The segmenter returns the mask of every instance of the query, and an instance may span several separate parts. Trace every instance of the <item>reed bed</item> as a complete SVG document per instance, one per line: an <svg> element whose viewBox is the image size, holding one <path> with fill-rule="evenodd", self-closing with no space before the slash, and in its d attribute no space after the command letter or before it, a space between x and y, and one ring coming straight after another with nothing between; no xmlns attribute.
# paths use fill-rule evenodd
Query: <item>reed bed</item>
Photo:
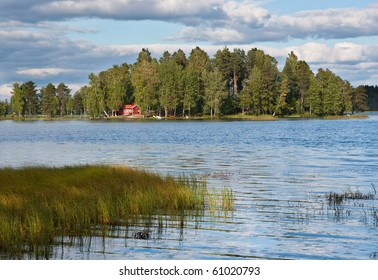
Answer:
<svg viewBox="0 0 378 280"><path fill-rule="evenodd" d="M102 228L104 232L112 226L125 225L131 220L158 214L167 215L182 213L187 210L194 210L203 211L208 204L206 200L209 195L204 181L191 177L174 178L170 176L162 176L146 171L117 166L78 166L60 168L38 167L29 167L17 169L7 168L0 169L0 252L16 257L29 252L35 254L35 258L48 258L49 248L60 237L70 237L91 236L94 231Z"/></svg>

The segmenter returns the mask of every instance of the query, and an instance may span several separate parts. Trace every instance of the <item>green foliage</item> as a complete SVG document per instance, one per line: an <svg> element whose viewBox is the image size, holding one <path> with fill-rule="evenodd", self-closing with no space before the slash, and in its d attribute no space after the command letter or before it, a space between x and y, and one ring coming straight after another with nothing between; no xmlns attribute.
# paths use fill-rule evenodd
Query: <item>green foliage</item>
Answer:
<svg viewBox="0 0 378 280"><path fill-rule="evenodd" d="M367 101L368 105L368 109L372 111L378 111L378 87L377 85L375 86L364 86L368 99Z"/></svg>
<svg viewBox="0 0 378 280"><path fill-rule="evenodd" d="M226 46L223 50L218 50L214 57L214 63L219 72L223 75L223 77L227 82L229 87L230 87L233 94L237 95L242 88L242 84L247 75L246 62L246 55L244 50L239 49L235 49L231 53Z"/></svg>
<svg viewBox="0 0 378 280"><path fill-rule="evenodd" d="M306 94L309 89L310 85L311 77L314 76L314 75L309 66L305 61L299 61L298 64L298 80L299 100L299 104L300 108L297 108L297 112L301 114L305 113L305 99L307 98Z"/></svg>
<svg viewBox="0 0 378 280"><path fill-rule="evenodd" d="M58 101L59 104L58 104L60 116L62 116L66 114L66 110L67 102L69 98L71 90L63 83L60 83L57 88L56 90Z"/></svg>
<svg viewBox="0 0 378 280"><path fill-rule="evenodd" d="M112 116L116 116L116 114L121 107L126 103L132 103L131 90L131 77L130 68L128 64L122 64L121 66L115 65L111 68L104 72L103 71L104 78L104 82L108 92L108 97L106 101L107 109L108 107L111 111Z"/></svg>
<svg viewBox="0 0 378 280"><path fill-rule="evenodd" d="M160 60L159 69L160 82L159 87L159 101L162 108L164 108L165 113L165 117L168 117L168 112L172 109L175 116L177 107L182 96L183 85L182 82L182 74L183 76L182 66L173 59L167 51L164 58Z"/></svg>
<svg viewBox="0 0 378 280"><path fill-rule="evenodd" d="M42 99L42 110L43 114L45 114L47 118L49 118L53 117L57 110L59 105L59 100L57 96L56 95L57 91L54 85L50 83L47 86L41 89Z"/></svg>
<svg viewBox="0 0 378 280"><path fill-rule="evenodd" d="M159 79L159 75L158 62L155 60L151 60L146 58L142 59L142 57L132 68L131 77L131 81L134 88L134 93L135 101L140 107L142 112L146 112L148 113L156 109L158 105L158 89L160 80Z"/></svg>
<svg viewBox="0 0 378 280"><path fill-rule="evenodd" d="M310 84L309 88L307 92L307 98L305 102L306 107L310 108L309 109L310 114L314 114L319 116L323 115L323 102L322 93L319 80L314 76L310 76Z"/></svg>
<svg viewBox="0 0 378 280"><path fill-rule="evenodd" d="M347 113L352 113L353 111L353 88L349 81L343 81L342 93L343 95L344 111Z"/></svg>
<svg viewBox="0 0 378 280"><path fill-rule="evenodd" d="M71 95L68 95L66 104L66 108L67 114L73 115L74 109L74 100Z"/></svg>
<svg viewBox="0 0 378 280"><path fill-rule="evenodd" d="M87 110L92 117L100 117L103 113L105 109L106 103L106 92L103 87L103 84L101 80L104 77L100 76L96 76L96 75L92 73L89 75L90 85L87 91L87 95L86 102Z"/></svg>
<svg viewBox="0 0 378 280"><path fill-rule="evenodd" d="M353 93L353 111L362 112L366 111L368 110L367 101L367 96L365 88L362 86L360 86L356 88Z"/></svg>
<svg viewBox="0 0 378 280"><path fill-rule="evenodd" d="M240 48L230 51L227 47L217 51L212 59L202 48L196 47L190 53L189 57L180 49L172 54L166 51L159 60L152 57L148 49L142 49L133 65L123 64L114 66L97 74L91 73L89 77L89 85L82 87L72 96L69 88L63 82L56 87L57 108L53 109L52 101L37 94L36 85L31 81L19 85L15 83L12 92L10 108L14 116L34 116L41 112L48 116L72 114L88 114L92 117L115 116L124 104L137 103L143 114L151 115L164 113L164 117L180 115L185 116L207 114L211 115L246 113L257 115L304 115L331 116L368 110L368 104L378 104L377 90L373 87L364 87L353 88L349 82L343 80L330 70L319 69L315 75L305 61L301 60L292 52L287 57L282 72L278 70L276 59L260 50L255 48L246 52ZM222 91L214 90L216 84L221 84Z"/></svg>
<svg viewBox="0 0 378 280"><path fill-rule="evenodd" d="M203 73L205 92L204 100L206 105L209 109L211 118L220 114L220 110L223 102L227 97L227 90L226 85L227 81L224 78L222 74L217 70L212 71L206 71Z"/></svg>
<svg viewBox="0 0 378 280"><path fill-rule="evenodd" d="M19 84L14 82L13 87L11 101L11 107L12 111L15 115L22 116L24 115L25 111L25 100L24 95Z"/></svg>
<svg viewBox="0 0 378 280"><path fill-rule="evenodd" d="M275 109L274 115L282 116L288 113L288 105L286 99L287 101L287 96L289 92L288 83L288 78L284 75L283 74L281 84L281 88L279 94L277 102L277 105Z"/></svg>
<svg viewBox="0 0 378 280"><path fill-rule="evenodd" d="M190 211L197 216L209 203L209 197L213 197L214 193L209 193L206 188L206 182L193 177L163 177L157 174L118 166L79 166L59 168L31 167L16 169L6 168L0 169L0 251L15 257L21 257L23 253L31 252L38 258L49 258L50 246L57 243L57 238L106 235L107 230L114 226L120 225L125 226L149 216L158 215L162 218L171 215L184 215ZM233 210L233 196L231 191L226 188L217 197L225 211Z"/></svg>
<svg viewBox="0 0 378 280"><path fill-rule="evenodd" d="M87 86L85 86L81 88L74 94L73 99L73 109L75 114L77 115L81 115L81 114L85 115L87 112L87 101L89 94L89 90Z"/></svg>
<svg viewBox="0 0 378 280"><path fill-rule="evenodd" d="M5 116L8 114L9 114L10 108L8 101L9 100L4 100L6 101L0 101L0 117Z"/></svg>
<svg viewBox="0 0 378 280"><path fill-rule="evenodd" d="M182 83L184 91L183 94L182 106L183 108L183 115L185 115L187 111L190 117L192 109L194 109L200 97L200 77L199 73L195 70L193 65L189 65L184 71L182 80L183 79Z"/></svg>
<svg viewBox="0 0 378 280"><path fill-rule="evenodd" d="M310 76L310 85L306 93L306 98L304 104L309 110L310 114L314 114L320 116L330 116L341 115L345 113L352 113L356 111L355 106L357 100L364 100L359 104L367 104L363 92L355 94L356 92L348 81L344 81L328 69L324 70L320 68L315 76Z"/></svg>
<svg viewBox="0 0 378 280"><path fill-rule="evenodd" d="M27 111L29 117L33 116L38 112L38 108L39 102L36 88L36 84L32 81L28 81L21 86L22 95L25 101L25 105L26 113Z"/></svg>

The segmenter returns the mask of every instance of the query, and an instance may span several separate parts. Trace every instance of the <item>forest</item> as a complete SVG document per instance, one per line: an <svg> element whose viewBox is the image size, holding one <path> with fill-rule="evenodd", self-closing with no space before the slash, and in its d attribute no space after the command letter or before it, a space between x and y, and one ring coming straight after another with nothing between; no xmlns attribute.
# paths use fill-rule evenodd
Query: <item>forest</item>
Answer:
<svg viewBox="0 0 378 280"><path fill-rule="evenodd" d="M116 65L97 74L89 73L89 83L73 94L63 82L56 86L50 83L39 90L33 81L13 85L11 100L0 103L0 113L14 116L27 117L42 115L48 118L70 115L86 115L94 118L115 116L124 104L137 103L143 115L159 115L164 117L221 116L236 114L286 116L296 115L305 116L321 116L349 114L368 110L368 100L377 105L377 87L359 86L354 88L349 81L343 79L328 69L319 69L315 74L304 60L300 60L292 51L287 57L281 72L278 68L278 63L276 59L263 51L255 48L251 49L247 52L241 49L230 50L226 47L217 51L212 58L201 48L195 47L187 58L184 51L178 50L173 53L166 51L159 59L153 58L148 49L142 49L134 63Z"/></svg>
<svg viewBox="0 0 378 280"><path fill-rule="evenodd" d="M364 86L368 99L367 101L368 103L369 110L374 111L378 111L378 87L377 85L375 86Z"/></svg>

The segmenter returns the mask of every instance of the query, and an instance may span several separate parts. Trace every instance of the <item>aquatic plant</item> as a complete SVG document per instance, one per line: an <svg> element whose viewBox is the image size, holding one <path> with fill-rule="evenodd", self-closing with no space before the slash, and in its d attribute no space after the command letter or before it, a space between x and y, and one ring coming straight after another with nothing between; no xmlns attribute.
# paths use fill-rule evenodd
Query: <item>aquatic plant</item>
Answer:
<svg viewBox="0 0 378 280"><path fill-rule="evenodd" d="M357 190L353 191L349 189L349 190L339 193L331 192L327 194L326 195L327 200L329 205L339 205L348 200L370 200L375 198L376 192L375 187L372 183L372 185L374 192L375 193L370 193L364 194L357 189Z"/></svg>
<svg viewBox="0 0 378 280"><path fill-rule="evenodd" d="M235 208L234 201L234 197L232 189L225 187L224 187L221 192L222 200L222 209L225 211L233 211Z"/></svg>
<svg viewBox="0 0 378 280"><path fill-rule="evenodd" d="M32 252L36 258L48 258L52 246L58 238L91 236L100 233L105 237L110 228L120 225L127 225L141 218L156 215L164 217L187 211L195 211L199 212L204 210L209 194L206 188L206 181L184 176L177 178L170 176L163 176L143 170L137 170L120 166L77 166L60 168L38 167L27 167L18 169L8 168L0 169L0 251L16 258L21 257L25 253Z"/></svg>
<svg viewBox="0 0 378 280"><path fill-rule="evenodd" d="M378 226L378 213L376 209L370 204L374 204L374 200L377 192L374 183L371 185L374 192L363 193L356 188L353 192L350 188L346 191L340 192L339 193L331 192L325 195L329 207L333 210L333 216L338 221L344 218L350 218L354 215L358 214L360 216L359 220L365 224L368 225ZM372 203L368 203L368 201L372 201Z"/></svg>

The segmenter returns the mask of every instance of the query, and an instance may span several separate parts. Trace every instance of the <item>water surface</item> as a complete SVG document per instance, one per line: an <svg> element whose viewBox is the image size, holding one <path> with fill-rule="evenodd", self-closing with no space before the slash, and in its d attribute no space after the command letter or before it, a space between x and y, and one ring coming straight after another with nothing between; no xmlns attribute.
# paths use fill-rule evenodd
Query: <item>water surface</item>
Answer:
<svg viewBox="0 0 378 280"><path fill-rule="evenodd" d="M225 259L251 258L272 259L373 259L378 255L378 227L373 215L378 206L377 199L360 201L348 201L337 214L328 204L325 195L330 192L342 192L349 189L369 193L373 192L378 178L378 115L371 114L369 119L331 120L283 120L271 122L233 121L168 121L146 122L46 121L20 122L0 121L0 167L11 166L41 165L56 166L90 164L121 164L151 170L165 174L193 173L207 177L210 187L217 188L228 186L234 191L236 211L225 216L215 218L209 214L199 219L187 217L183 225L173 217L164 229L159 228L157 219L149 221L151 236L150 240L137 240L132 237L133 232L146 228L144 223L128 228L117 227L109 238L84 240L82 246L56 246L53 258L62 259Z"/></svg>

